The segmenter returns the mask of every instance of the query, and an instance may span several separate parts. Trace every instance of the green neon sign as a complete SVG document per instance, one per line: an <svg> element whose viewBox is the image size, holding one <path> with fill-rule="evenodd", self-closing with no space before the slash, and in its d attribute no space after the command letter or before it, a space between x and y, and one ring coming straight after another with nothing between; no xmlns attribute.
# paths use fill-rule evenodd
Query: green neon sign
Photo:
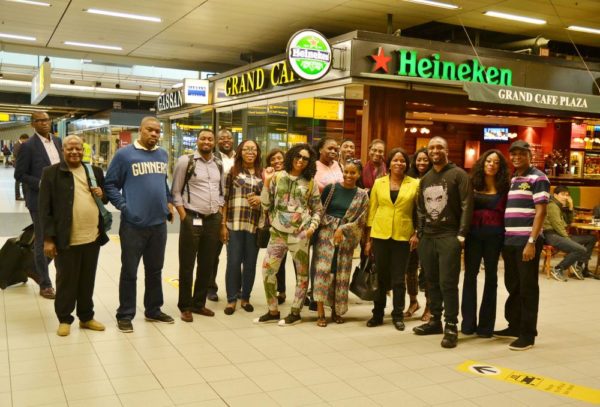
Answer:
<svg viewBox="0 0 600 407"><path fill-rule="evenodd" d="M512 86L512 70L505 68L500 68L492 66L486 67L481 65L477 59L469 60L463 63L457 64L453 62L440 60L440 54L434 54L429 57L419 59L417 51L397 50L399 57L399 68L396 74L404 76L449 80L507 86Z"/></svg>

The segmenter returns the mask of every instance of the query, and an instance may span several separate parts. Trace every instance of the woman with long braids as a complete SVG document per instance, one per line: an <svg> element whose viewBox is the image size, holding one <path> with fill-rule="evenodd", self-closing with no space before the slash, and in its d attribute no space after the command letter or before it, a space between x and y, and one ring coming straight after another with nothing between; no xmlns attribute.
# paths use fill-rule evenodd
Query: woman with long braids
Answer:
<svg viewBox="0 0 600 407"><path fill-rule="evenodd" d="M410 253L409 261L406 273L406 285L410 300L409 306L404 313L404 318L411 318L415 312L421 308L417 300L420 282L423 278L423 284L426 285L424 273L421 269L421 275L418 275L419 267L418 251L413 249ZM419 179L423 176L431 169L432 165L427 152L427 148L423 147L415 152L412 158L410 168L407 173L411 178ZM431 314L429 310L429 299L427 287L425 285L426 307L420 319L426 322L430 320Z"/></svg>
<svg viewBox="0 0 600 407"><path fill-rule="evenodd" d="M317 302L318 326L323 327L327 326L324 309L324 304L329 305L332 310L331 321L340 324L344 322L343 316L348 308L348 291L354 250L359 243L366 221L369 201L367 192L357 187L356 182L360 178L362 167L359 160L349 159L344 164L343 182L327 185L321 196L321 201L325 207L315 246L313 259L315 264L314 298Z"/></svg>
<svg viewBox="0 0 600 407"><path fill-rule="evenodd" d="M475 334L487 338L493 336L496 314L497 286L497 277L498 263L504 240L504 215L510 183L510 178L508 164L502 153L497 150L488 150L478 159L471 172L471 177L474 190L474 209L469 233L466 237L464 250L465 270L463 285L461 308L462 319L461 332L468 335ZM482 259L484 263L485 277L484 289L479 312L479 318L477 318L477 276L479 272Z"/></svg>
<svg viewBox="0 0 600 407"><path fill-rule="evenodd" d="M262 209L269 212L271 221L271 235L263 265L263 280L269 311L254 321L256 323L266 323L279 321L279 325L288 326L302 322L300 314L306 295L308 283L308 247L310 239L318 227L321 217L322 208L319 191L314 181L316 154L308 144L296 144L285 154L284 170L276 174L272 167L265 169L265 180L261 195ZM281 320L278 308L276 276L283 258L289 250L292 255L297 270L295 296L289 315Z"/></svg>

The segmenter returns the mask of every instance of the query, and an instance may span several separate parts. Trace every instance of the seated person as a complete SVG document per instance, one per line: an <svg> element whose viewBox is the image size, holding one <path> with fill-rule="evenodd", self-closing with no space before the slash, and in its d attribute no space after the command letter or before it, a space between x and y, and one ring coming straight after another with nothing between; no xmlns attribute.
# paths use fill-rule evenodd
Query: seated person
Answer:
<svg viewBox="0 0 600 407"><path fill-rule="evenodd" d="M563 186L557 186L554 190L550 201L547 208L547 215L543 227L546 244L552 245L559 250L567 253L563 260L556 266L552 269L551 273L554 278L559 281L567 281L566 272L573 264L575 276L582 281L585 277L596 277L588 271L588 263L596 243L596 237L593 235L574 235L568 236L567 229L573 218L573 202L567 187Z"/></svg>

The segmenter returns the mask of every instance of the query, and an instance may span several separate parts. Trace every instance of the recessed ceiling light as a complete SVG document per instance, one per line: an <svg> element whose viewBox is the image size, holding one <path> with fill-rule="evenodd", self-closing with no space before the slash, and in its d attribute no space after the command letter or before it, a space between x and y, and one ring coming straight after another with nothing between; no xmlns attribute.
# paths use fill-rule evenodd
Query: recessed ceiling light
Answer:
<svg viewBox="0 0 600 407"><path fill-rule="evenodd" d="M403 0L405 1L419 4L437 7L448 9L459 9L460 7L456 5L452 4L446 3L430 0Z"/></svg>
<svg viewBox="0 0 600 407"><path fill-rule="evenodd" d="M32 41L36 41L36 39L35 37L16 35L14 34L0 33L0 38L5 38L21 40Z"/></svg>
<svg viewBox="0 0 600 407"><path fill-rule="evenodd" d="M585 32L587 33L598 34L600 35L600 29L591 28L587 27L579 26L569 26L567 29L574 31Z"/></svg>
<svg viewBox="0 0 600 407"><path fill-rule="evenodd" d="M491 11L487 11L483 15L499 18L507 19L509 20L523 22L533 24L541 25L546 24L546 21L544 20L533 18L516 15L506 13Z"/></svg>
<svg viewBox="0 0 600 407"><path fill-rule="evenodd" d="M101 45L99 44L85 43L69 41L65 41L64 44L67 45L83 47L96 48L100 49L115 50L121 51L123 47L117 46Z"/></svg>
<svg viewBox="0 0 600 407"><path fill-rule="evenodd" d="M9 2L10 2L26 4L31 5L47 7L50 7L51 5L50 3L37 1L27 0L5 0Z"/></svg>
<svg viewBox="0 0 600 407"><path fill-rule="evenodd" d="M148 16L126 13L109 11L107 10L94 9L92 8L83 10L89 13L103 15L123 18L140 20L160 23L163 20L159 19L161 18Z"/></svg>

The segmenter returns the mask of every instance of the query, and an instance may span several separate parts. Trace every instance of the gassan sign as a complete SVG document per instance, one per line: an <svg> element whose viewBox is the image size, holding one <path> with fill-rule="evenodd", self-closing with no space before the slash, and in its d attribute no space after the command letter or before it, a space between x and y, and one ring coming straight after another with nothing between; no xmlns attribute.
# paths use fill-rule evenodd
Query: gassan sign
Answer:
<svg viewBox="0 0 600 407"><path fill-rule="evenodd" d="M301 78L307 80L317 80L325 76L331 67L332 61L332 52L331 47L326 38L319 32L312 30L303 30L296 33L290 38L287 48L287 60L292 70Z"/></svg>
<svg viewBox="0 0 600 407"><path fill-rule="evenodd" d="M171 90L160 95L157 100L157 110L160 111L170 110L180 108L184 104L183 100L183 96L182 89L181 88L177 89Z"/></svg>
<svg viewBox="0 0 600 407"><path fill-rule="evenodd" d="M382 47L379 47L376 54L369 56L374 62L372 72L383 71L387 73L389 70L388 64L392 62L394 54L397 56L397 63L396 68L392 73L401 76L415 77L429 79L448 80L495 85L508 86L512 86L512 70L505 68L501 68L493 66L484 66L476 59L468 60L462 63L457 63L441 59L440 54L436 53L421 58L416 50L408 50L400 49L393 51L392 56L387 56Z"/></svg>

